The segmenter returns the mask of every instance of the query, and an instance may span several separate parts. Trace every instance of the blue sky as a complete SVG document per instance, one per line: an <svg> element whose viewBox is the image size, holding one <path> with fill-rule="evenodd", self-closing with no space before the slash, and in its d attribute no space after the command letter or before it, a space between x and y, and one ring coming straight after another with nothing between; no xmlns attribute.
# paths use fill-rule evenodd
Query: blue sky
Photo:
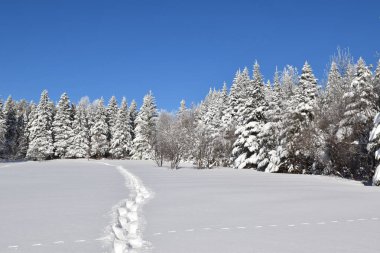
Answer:
<svg viewBox="0 0 380 253"><path fill-rule="evenodd" d="M351 1L347 0L281 1L268 0L200 1L181 1L111 0L107 1L59 0L0 0L0 96L5 98L10 94L17 99L38 100L41 91L46 88L53 100L57 100L62 92L67 91L72 101L78 101L80 97L87 95L92 99L103 96L107 101L112 94L120 98L125 95L129 101L134 97L140 106L143 95L152 89L159 107L171 110L177 108L180 100L199 102L208 91L209 87L221 87L224 81L230 84L237 69L247 66L251 69L255 59L259 60L265 79L272 78L276 64L281 70L287 63L301 68L305 60L309 61L318 78L322 79L327 62L338 46L342 48L348 47L355 57L363 56L368 63L376 64L380 51L380 1L372 0Z"/></svg>

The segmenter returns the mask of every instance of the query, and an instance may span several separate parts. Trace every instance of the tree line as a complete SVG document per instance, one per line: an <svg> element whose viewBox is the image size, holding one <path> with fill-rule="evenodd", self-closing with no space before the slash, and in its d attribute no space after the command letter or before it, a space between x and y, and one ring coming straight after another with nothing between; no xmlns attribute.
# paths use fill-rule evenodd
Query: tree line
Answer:
<svg viewBox="0 0 380 253"><path fill-rule="evenodd" d="M316 174L331 175L369 182L375 176L374 184L380 184L380 172L375 172L380 158L380 116L375 117L380 109L380 61L376 68L367 65L361 57L355 62L347 50L339 50L331 59L326 81L318 83L309 64L305 62L300 74L296 67L288 65L281 72L276 69L272 81L265 81L261 73L259 63L254 63L252 75L248 69L238 70L229 89L226 82L221 90L211 89L201 103L187 107L184 100L176 112L157 111L154 95L150 92L144 97L142 107L138 110L135 100L129 105L123 97L120 106L114 96L105 107L103 98L90 102L88 98L82 98L78 104L71 103L66 93L62 94L57 106L51 101L46 90L42 92L38 105L24 100L14 101L11 96L0 107L0 154L3 159L24 159L41 160L59 158L78 158L153 159L160 167L167 161L172 168L178 168L180 161L191 161L199 168L211 168L217 166L228 166L241 169L245 168L269 172Z"/></svg>

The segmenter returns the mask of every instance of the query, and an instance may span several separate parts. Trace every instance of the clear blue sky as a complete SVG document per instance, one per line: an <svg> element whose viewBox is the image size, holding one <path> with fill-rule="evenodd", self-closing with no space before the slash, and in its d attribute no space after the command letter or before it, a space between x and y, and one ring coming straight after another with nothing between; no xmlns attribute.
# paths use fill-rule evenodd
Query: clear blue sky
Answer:
<svg viewBox="0 0 380 253"><path fill-rule="evenodd" d="M0 0L0 96L5 98L10 94L17 99L38 100L41 91L46 87L52 99L56 101L62 92L67 91L72 101L77 101L81 97L87 95L92 99L104 96L107 101L111 95L126 96L129 101L135 97L140 106L143 95L150 90L155 94L159 108L176 109L181 99L198 102L204 97L210 86L221 87L224 80L230 85L236 69L247 66L251 69L255 59L259 61L265 78L271 78L276 65L281 69L288 63L301 68L306 59L311 64L318 78L322 79L327 62L338 46L342 48L348 47L355 57L363 56L368 63L376 63L380 52L380 0L351 1L347 0L281 1L265 0L204 1L110 0L106 1L60 0Z"/></svg>

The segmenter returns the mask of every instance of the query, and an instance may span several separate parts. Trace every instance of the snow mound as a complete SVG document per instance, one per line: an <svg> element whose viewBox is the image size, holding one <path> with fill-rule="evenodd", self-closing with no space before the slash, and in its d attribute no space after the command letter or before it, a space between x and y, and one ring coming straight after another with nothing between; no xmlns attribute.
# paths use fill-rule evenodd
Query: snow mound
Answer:
<svg viewBox="0 0 380 253"><path fill-rule="evenodd" d="M129 198L120 202L114 210L114 214L115 218L110 230L110 237L113 244L113 253L123 253L138 252L134 251L143 248L147 243L142 238L142 231L141 210L142 206L153 194L148 190L145 187L137 177L121 166L116 166L116 169L123 175L126 180L126 186L129 188L130 192Z"/></svg>

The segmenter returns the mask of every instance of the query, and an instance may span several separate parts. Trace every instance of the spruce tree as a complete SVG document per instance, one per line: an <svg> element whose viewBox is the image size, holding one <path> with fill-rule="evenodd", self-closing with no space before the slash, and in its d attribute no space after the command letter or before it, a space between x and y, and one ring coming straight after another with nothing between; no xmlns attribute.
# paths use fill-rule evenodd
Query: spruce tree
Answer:
<svg viewBox="0 0 380 253"><path fill-rule="evenodd" d="M138 114L137 108L137 105L135 101L136 100L132 100L128 111L130 123L130 133L131 139L132 141L136 138L135 137L136 119Z"/></svg>
<svg viewBox="0 0 380 253"><path fill-rule="evenodd" d="M369 138L369 142L367 146L367 149L372 156L373 156L375 160L375 164L374 171L371 171L371 174L373 174L373 177L372 181L373 185L380 186L380 134L380 113L377 113L377 114L374 119L373 124L374 125L372 130L371 130Z"/></svg>
<svg viewBox="0 0 380 253"><path fill-rule="evenodd" d="M67 155L68 149L72 144L74 135L73 128L73 122L71 117L72 113L71 103L67 94L63 93L60 98L55 116L54 115L53 129L54 143L55 151L55 155L60 158L65 158Z"/></svg>
<svg viewBox="0 0 380 253"><path fill-rule="evenodd" d="M32 101L30 105L30 112L28 115L28 120L25 131L25 135L27 139L28 145L28 149L29 147L29 143L35 136L34 137L34 132L32 132L32 128L36 119L37 115L37 105Z"/></svg>
<svg viewBox="0 0 380 253"><path fill-rule="evenodd" d="M276 142L277 147L270 151L270 161L268 166L266 170L270 172L276 172L280 171L287 172L287 168L285 162L288 155L287 148L286 149L287 142L286 137L288 132L289 124L289 118L290 114L294 109L296 105L295 101L294 96L298 90L299 77L297 68L288 64L283 70L281 74L279 78L276 82L281 83L281 88L277 88L281 98L278 102L280 113L277 126L278 132L276 138L277 138Z"/></svg>
<svg viewBox="0 0 380 253"><path fill-rule="evenodd" d="M262 149L268 159L268 163L265 169L266 172L274 172L276 169L276 162L278 162L277 152L277 148L281 145L279 137L280 131L282 127L281 124L283 110L281 108L282 97L280 75L276 66L273 82L273 87L269 91L266 96L266 100L268 104L268 109L265 114L267 121L264 126L263 137L265 140L265 142Z"/></svg>
<svg viewBox="0 0 380 253"><path fill-rule="evenodd" d="M343 120L339 123L340 127L337 133L337 137L341 140L352 137L353 139L357 139L366 132L367 132L369 123L375 115L379 107L376 103L378 98L376 93L374 91L374 86L372 80L372 74L361 57L357 64L357 73L351 84L351 91L346 93L344 96L349 101L345 111Z"/></svg>
<svg viewBox="0 0 380 253"><path fill-rule="evenodd" d="M288 107L285 113L283 135L284 137L283 144L286 151L286 157L283 163L285 171L300 173L304 173L308 171L310 166L311 155L306 145L310 145L310 127L315 117L314 113L316 105L316 100L318 92L317 83L310 66L307 62L305 62L299 82L298 86L293 91L294 95L292 95L288 104Z"/></svg>
<svg viewBox="0 0 380 253"><path fill-rule="evenodd" d="M369 176L371 168L368 166L369 162L366 148L368 141L371 128L371 122L379 109L378 105L376 104L378 97L374 90L374 88L371 71L369 69L362 58L360 58L357 63L357 72L351 84L351 91L345 93L344 97L348 102L342 119L339 124L339 128L336 135L340 147L341 152L339 152L340 156L345 156L345 160L341 161L342 168L338 168L338 173L345 177L360 179L365 179Z"/></svg>
<svg viewBox="0 0 380 253"><path fill-rule="evenodd" d="M82 158L89 157L90 153L90 147L89 145L90 139L88 119L88 113L89 101L87 97L81 99L77 107L76 108L73 123L73 140L68 148L67 152L67 156L69 157Z"/></svg>
<svg viewBox="0 0 380 253"><path fill-rule="evenodd" d="M52 133L52 121L53 113L50 99L49 99L47 90L43 90L39 103L35 111L35 115L33 115L33 119L31 122L29 132L29 146L27 152L27 158L35 160L42 160L52 158L54 154L54 149Z"/></svg>
<svg viewBox="0 0 380 253"><path fill-rule="evenodd" d="M260 72L258 63L256 61L254 68L254 74L250 89L250 95L246 101L244 109L240 109L239 114L242 123L238 127L235 133L238 136L233 148L232 153L235 168L251 168L263 170L267 165L269 161L265 156L262 149L264 148L265 140L259 136L263 134L266 119L265 118L265 113L267 109L267 103L264 94L264 86L262 80L263 80Z"/></svg>
<svg viewBox="0 0 380 253"><path fill-rule="evenodd" d="M377 105L380 106L380 61L379 59L377 66L377 68L376 68L373 80L374 90L378 98L377 101Z"/></svg>
<svg viewBox="0 0 380 253"><path fill-rule="evenodd" d="M249 75L249 71L246 67L242 72L240 70L236 73L230 92L228 104L228 107L223 117L224 124L227 128L231 126L235 126L241 124L242 118L239 114L243 109L247 100L248 94L248 89L251 83Z"/></svg>
<svg viewBox="0 0 380 253"><path fill-rule="evenodd" d="M3 156L3 152L5 151L5 144L6 138L5 140L6 129L6 125L3 112L3 104L0 98L0 155Z"/></svg>
<svg viewBox="0 0 380 253"><path fill-rule="evenodd" d="M6 128L5 137L4 154L6 158L11 159L15 158L16 153L17 149L17 113L16 109L15 104L11 96L10 95L6 101L4 108L5 128Z"/></svg>
<svg viewBox="0 0 380 253"><path fill-rule="evenodd" d="M124 97L122 100L121 106L117 114L116 122L112 131L113 134L110 145L110 153L112 157L117 159L126 158L130 151L131 147L130 124L129 116L128 111L127 102Z"/></svg>
<svg viewBox="0 0 380 253"><path fill-rule="evenodd" d="M329 71L327 84L326 91L329 104L330 103L335 102L341 98L343 94L341 93L344 93L342 85L342 76L341 76L338 68L335 62L332 62L331 65L330 71Z"/></svg>
<svg viewBox="0 0 380 253"><path fill-rule="evenodd" d="M146 95L144 96L143 103L136 119L135 138L133 141L132 154L132 159L152 159L152 147L156 121L157 117L157 111L156 107L155 100L151 91Z"/></svg>
<svg viewBox="0 0 380 253"><path fill-rule="evenodd" d="M108 140L110 141L112 137L112 130L114 127L116 123L118 111L118 106L117 101L115 96L112 96L109 101L107 108L107 119L108 129L110 130L108 134Z"/></svg>
<svg viewBox="0 0 380 253"><path fill-rule="evenodd" d="M104 106L104 102L103 97L95 102L95 109L93 117L93 123L90 130L91 148L90 153L92 157L99 158L104 157L107 155L109 148L109 143L107 139L107 135L109 131L107 121L107 112Z"/></svg>
<svg viewBox="0 0 380 253"><path fill-rule="evenodd" d="M17 128L16 126L17 132L17 143L16 148L15 159L24 159L26 155L28 147L27 128L29 116L31 110L30 105L27 101L24 99L17 103Z"/></svg>

